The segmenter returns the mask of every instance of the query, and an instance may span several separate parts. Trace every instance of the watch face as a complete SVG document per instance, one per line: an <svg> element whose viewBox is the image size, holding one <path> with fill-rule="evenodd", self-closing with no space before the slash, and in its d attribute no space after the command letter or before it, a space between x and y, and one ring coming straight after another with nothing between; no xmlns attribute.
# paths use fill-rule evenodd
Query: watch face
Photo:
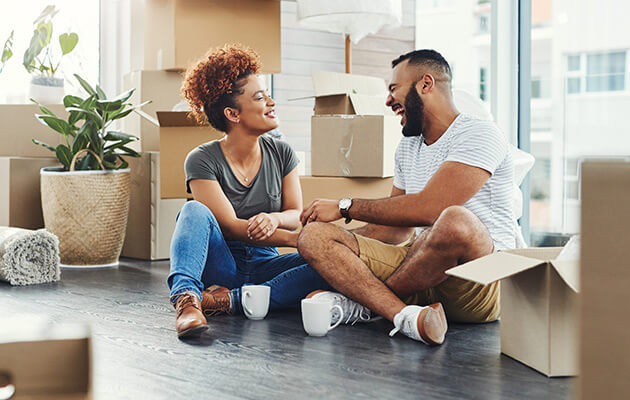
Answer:
<svg viewBox="0 0 630 400"><path fill-rule="evenodd" d="M339 205L340 209L347 209L350 207L351 203L351 199L347 198L345 198L340 200Z"/></svg>

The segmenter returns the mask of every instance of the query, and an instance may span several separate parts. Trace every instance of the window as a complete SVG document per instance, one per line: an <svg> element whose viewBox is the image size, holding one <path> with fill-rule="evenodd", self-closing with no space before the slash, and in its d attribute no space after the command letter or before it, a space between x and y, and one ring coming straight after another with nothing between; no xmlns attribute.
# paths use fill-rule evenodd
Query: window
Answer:
<svg viewBox="0 0 630 400"><path fill-rule="evenodd" d="M480 14L478 18L478 32L481 33L489 33L490 31L490 14Z"/></svg>
<svg viewBox="0 0 630 400"><path fill-rule="evenodd" d="M531 151L537 160L530 174L530 231L537 237L550 233L578 234L580 227L579 168L581 161L590 157L611 158L630 155L630 136L625 115L630 107L630 91L628 87L630 36L617 35L628 23L616 7L619 3L612 0L603 0L596 4L601 13L590 14L587 7L573 7L568 3L559 3L552 0L532 1L532 15L552 15L547 25L531 25L531 100L530 131ZM588 30L583 22L588 18ZM630 11L630 4L622 10Z"/></svg>
<svg viewBox="0 0 630 400"><path fill-rule="evenodd" d="M486 101L487 99L487 68L482 67L479 71L480 72L479 77L479 96L482 100Z"/></svg>
<svg viewBox="0 0 630 400"><path fill-rule="evenodd" d="M80 92L80 87L73 76L75 72L92 83L98 83L99 75L99 1L94 0L86 1L64 0L30 0L27 6L4 6L4 12L0 12L0 53L6 40L13 30L14 36L12 51L13 55L6 63L0 75L0 103L27 103L29 98L29 88L32 75L28 73L22 63L25 52L29 47L34 28L34 22L46 7L54 4L58 12L52 19L53 29L50 43L54 62L60 61L59 68L56 76L65 78L65 94L75 94ZM79 39L76 46L72 52L60 58L59 35L72 32L77 33Z"/></svg>
<svg viewBox="0 0 630 400"><path fill-rule="evenodd" d="M626 78L626 65L627 51L623 51L596 53L584 53L577 55L571 55L567 56L567 94L605 92L624 91Z"/></svg>

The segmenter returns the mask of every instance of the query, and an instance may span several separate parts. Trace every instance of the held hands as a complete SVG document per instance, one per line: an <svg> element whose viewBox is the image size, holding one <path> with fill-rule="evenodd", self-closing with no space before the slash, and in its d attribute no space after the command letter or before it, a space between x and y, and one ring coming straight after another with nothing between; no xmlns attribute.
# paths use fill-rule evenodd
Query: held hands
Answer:
<svg viewBox="0 0 630 400"><path fill-rule="evenodd" d="M300 218L302 225L306 225L307 223L316 221L323 222L331 222L342 218L339 208L339 202L336 200L318 199L314 201L301 213Z"/></svg>
<svg viewBox="0 0 630 400"><path fill-rule="evenodd" d="M248 225L247 232L249 239L254 240L262 240L267 239L272 236L278 227L280 222L277 216L270 214L264 213L260 213L248 219Z"/></svg>

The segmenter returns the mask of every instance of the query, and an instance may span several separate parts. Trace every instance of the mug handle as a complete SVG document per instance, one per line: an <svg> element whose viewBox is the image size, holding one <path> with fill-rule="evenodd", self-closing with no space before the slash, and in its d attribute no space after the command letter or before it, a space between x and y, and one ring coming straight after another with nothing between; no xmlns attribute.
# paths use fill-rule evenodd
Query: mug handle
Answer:
<svg viewBox="0 0 630 400"><path fill-rule="evenodd" d="M339 305L335 305L329 310L333 311L331 310L337 307L340 313L340 317L338 321L333 325L328 328L328 332L329 331L335 328L340 324L343 319L344 315L343 310Z"/></svg>
<svg viewBox="0 0 630 400"><path fill-rule="evenodd" d="M252 296L250 292L245 292L244 295L242 303L243 307L245 310L246 314L251 315L253 315L253 313L251 309L247 306L247 298Z"/></svg>

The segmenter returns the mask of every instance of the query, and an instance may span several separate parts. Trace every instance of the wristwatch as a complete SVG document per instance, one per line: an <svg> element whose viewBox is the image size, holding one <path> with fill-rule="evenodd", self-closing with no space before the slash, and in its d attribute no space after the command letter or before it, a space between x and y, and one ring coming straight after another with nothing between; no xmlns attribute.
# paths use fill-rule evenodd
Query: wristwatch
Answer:
<svg viewBox="0 0 630 400"><path fill-rule="evenodd" d="M346 218L345 222L346 224L350 223L352 219L349 215L349 210L352 205L352 198L344 198L339 201L339 209L342 216Z"/></svg>

